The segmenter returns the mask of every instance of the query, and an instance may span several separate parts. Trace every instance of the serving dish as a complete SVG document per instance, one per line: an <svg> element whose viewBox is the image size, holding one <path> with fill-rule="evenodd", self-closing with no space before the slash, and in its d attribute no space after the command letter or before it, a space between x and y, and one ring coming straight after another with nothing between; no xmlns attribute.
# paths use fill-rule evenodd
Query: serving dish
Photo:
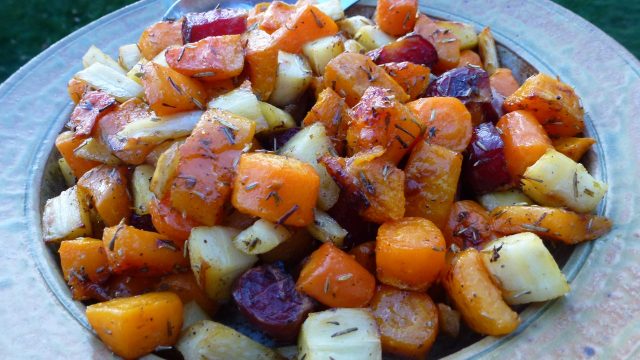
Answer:
<svg viewBox="0 0 640 360"><path fill-rule="evenodd" d="M640 304L636 299L639 268L633 264L639 249L633 240L640 237L634 207L638 202L635 165L640 151L634 140L640 136L640 130L634 120L640 113L640 99L635 95L640 88L640 67L634 58L612 40L589 24L550 2L537 1L515 5L505 1L472 1L450 4L445 1L431 1L422 9L432 16L468 22L478 26L490 25L498 41L521 57L535 69L556 75L577 88L589 115L588 134L597 138L600 145L590 159L592 172L611 186L602 211L617 224L612 233L595 243L583 245L572 254L563 270L572 283L572 292L564 299L542 306L528 308L523 315L523 325L516 334L500 339L486 338L454 355L455 357L494 356L529 357L587 357L595 355L610 357L632 356L640 333L640 320L637 316ZM90 44L98 44L112 54L121 43L134 41L145 25L160 18L169 4L161 1L142 1L108 16L71 35L36 58L0 87L0 104L5 105L1 120L2 152L7 160L3 172L1 233L7 239L1 256L6 270L0 277L0 304L4 310L2 318L12 331L0 341L7 354L25 358L54 357L86 358L88 353L97 359L112 356L84 326L83 305L71 301L51 254L40 240L40 218L42 203L60 190L51 162L53 142L72 107L64 94L66 81L80 66L78 60ZM376 5L371 0L360 4ZM571 334L570 342L564 334Z"/></svg>

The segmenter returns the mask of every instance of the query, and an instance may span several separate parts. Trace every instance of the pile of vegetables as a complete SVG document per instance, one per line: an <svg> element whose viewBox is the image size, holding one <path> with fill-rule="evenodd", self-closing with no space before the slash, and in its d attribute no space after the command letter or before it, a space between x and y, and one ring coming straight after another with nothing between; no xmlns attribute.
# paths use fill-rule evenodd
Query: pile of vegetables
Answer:
<svg viewBox="0 0 640 360"><path fill-rule="evenodd" d="M151 25L142 33L138 43L121 46L118 62L92 45L82 60L84 68L70 80L67 91L76 104L65 130L56 140L60 168L69 188L47 202L43 213L43 239L58 251L62 272L74 299L87 302L86 318L102 341L117 355L132 359L174 345L186 359L380 359L383 353L410 358L425 358L435 341L451 342L464 330L497 337L515 331L521 319L512 306L555 299L567 293L570 287L544 242L574 244L599 238L612 228L610 220L593 214L608 188L578 162L596 141L583 137L584 111L573 89L556 78L540 73L519 84L509 69L500 68L495 43L488 27L478 34L469 24L432 19L419 12L416 0L379 0L373 21L362 16L345 17L338 0L317 4L303 0L293 5L277 1L257 4L253 10L217 9ZM235 306L252 325L285 347L271 349L214 320L219 306Z"/></svg>

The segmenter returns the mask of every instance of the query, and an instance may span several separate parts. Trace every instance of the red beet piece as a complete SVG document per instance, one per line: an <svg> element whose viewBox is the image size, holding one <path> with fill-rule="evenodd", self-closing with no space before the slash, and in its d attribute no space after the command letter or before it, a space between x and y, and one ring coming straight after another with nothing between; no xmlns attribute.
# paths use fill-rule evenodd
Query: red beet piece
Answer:
<svg viewBox="0 0 640 360"><path fill-rule="evenodd" d="M74 109L66 126L74 131L76 136L83 136L90 135L95 124L98 118L107 113L116 104L116 100L111 96L101 91L88 91L83 96Z"/></svg>
<svg viewBox="0 0 640 360"><path fill-rule="evenodd" d="M427 97L456 97L464 103L479 102L484 103L491 102L492 96L488 73L479 67L469 66L453 69L444 73L436 80L431 83L427 89L426 94Z"/></svg>
<svg viewBox="0 0 640 360"><path fill-rule="evenodd" d="M428 41L418 34L410 34L401 38L394 42L372 51L367 54L377 65L394 62L402 62L406 61L431 67L437 63L438 57L435 47Z"/></svg>
<svg viewBox="0 0 640 360"><path fill-rule="evenodd" d="M235 34L241 34L246 31L246 22L248 14L245 10L237 9L216 9L211 11L199 13L190 13L186 14L182 29L183 38L185 43L195 42L210 36L230 35Z"/></svg>
<svg viewBox="0 0 640 360"><path fill-rule="evenodd" d="M285 342L294 342L308 313L312 312L315 304L312 299L296 290L293 278L285 272L281 263L255 267L247 271L235 282L232 295L240 311L255 325L263 331L278 340Z"/></svg>
<svg viewBox="0 0 640 360"><path fill-rule="evenodd" d="M482 123L474 129L470 145L467 150L468 154L465 159L463 176L474 193L479 194L490 192L502 188L507 187L513 182L507 170L504 152L504 143L496 127L491 123Z"/></svg>

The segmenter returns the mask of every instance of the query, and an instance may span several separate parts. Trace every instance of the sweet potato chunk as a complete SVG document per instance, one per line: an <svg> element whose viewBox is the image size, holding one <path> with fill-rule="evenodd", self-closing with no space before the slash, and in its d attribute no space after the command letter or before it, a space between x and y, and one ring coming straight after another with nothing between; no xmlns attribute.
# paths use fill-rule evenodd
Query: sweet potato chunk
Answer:
<svg viewBox="0 0 640 360"><path fill-rule="evenodd" d="M504 101L504 107L505 111L526 110L532 112L550 136L574 136L584 131L584 110L577 95L572 87L546 74L541 73L527 79L521 87Z"/></svg>
<svg viewBox="0 0 640 360"><path fill-rule="evenodd" d="M100 91L87 91L82 97L78 104L74 109L66 126L74 131L77 136L87 136L91 134L95 123L102 116L112 109L116 105L116 101L112 96Z"/></svg>
<svg viewBox="0 0 640 360"><path fill-rule="evenodd" d="M473 130L471 119L471 115L463 103L458 99L451 97L431 97L416 100L407 104L407 107L412 111L416 118L425 128L424 139L430 143L442 146L456 152L463 152L467 147L471 139Z"/></svg>
<svg viewBox="0 0 640 360"><path fill-rule="evenodd" d="M85 173L91 169L101 164L96 161L86 160L75 155L74 150L83 143L86 139L75 137L72 131L62 132L56 139L55 144L56 147L71 169L76 178L80 178Z"/></svg>
<svg viewBox="0 0 640 360"><path fill-rule="evenodd" d="M303 121L303 126L309 126L317 122L322 123L335 149L339 154L343 153L345 147L348 125L351 121L351 117L348 112L348 108L344 99L340 97L337 93L330 88L325 88L319 95L317 101L305 117Z"/></svg>
<svg viewBox="0 0 640 360"><path fill-rule="evenodd" d="M387 63L380 66L404 89L404 90L409 96L409 100L414 100L423 94L428 87L430 75L430 69L425 66L416 64L409 62L401 62L399 63Z"/></svg>
<svg viewBox="0 0 640 360"><path fill-rule="evenodd" d="M415 22L414 32L420 35L429 41L435 47L438 54L438 63L431 69L435 73L440 74L446 71L457 67L460 61L460 41L452 32L438 26L438 24L425 15L420 14Z"/></svg>
<svg viewBox="0 0 640 360"><path fill-rule="evenodd" d="M484 266L480 254L477 250L471 248L452 256L447 273L443 278L442 282L447 293L451 298L456 308L461 314L467 325L473 330L482 334L495 336L506 335L516 330L520 321L518 314L511 309L503 300L500 290L492 281L490 275Z"/></svg>
<svg viewBox="0 0 640 360"><path fill-rule="evenodd" d="M327 168L329 173L342 189L344 195L365 220L377 223L382 223L402 218L405 210L404 184L405 178L403 171L397 168L390 162L382 158L384 151L380 146L369 151L360 153L347 159L325 155L318 160Z"/></svg>
<svg viewBox="0 0 640 360"><path fill-rule="evenodd" d="M300 273L296 286L298 290L310 296L325 305L332 307L344 307L357 308L366 306L374 295L375 289L375 278L364 268L350 256L330 243L325 243L312 254Z"/></svg>
<svg viewBox="0 0 640 360"><path fill-rule="evenodd" d="M348 154L354 154L371 149L376 146L381 146L386 149L383 157L396 164L403 158L423 132L423 128L408 108L394 98L389 90L377 87L369 87L363 95L359 103L354 106L349 113L352 118L347 133Z"/></svg>
<svg viewBox="0 0 640 360"><path fill-rule="evenodd" d="M403 102L407 101L409 97L395 80L381 68L376 65L368 56L356 53L342 53L330 61L325 68L324 80L326 86L337 92L340 96L344 97L349 106L354 106L360 99L366 90L371 86L381 87L389 90L395 97L397 101Z"/></svg>
<svg viewBox="0 0 640 360"><path fill-rule="evenodd" d="M183 24L183 20L181 19L177 21L160 21L150 26L144 30L138 42L138 46L143 57L148 60L152 59L166 48L173 45L183 45L182 28Z"/></svg>
<svg viewBox="0 0 640 360"><path fill-rule="evenodd" d="M99 338L116 354L126 359L137 358L151 352L159 346L171 346L177 342L183 322L183 306L178 296L168 292L158 292L127 298L116 299L88 306L86 311L87 319Z"/></svg>
<svg viewBox="0 0 640 360"><path fill-rule="evenodd" d="M562 138L552 139L552 144L557 151L561 153L575 161L578 162L596 141L592 138L585 138L567 137Z"/></svg>
<svg viewBox="0 0 640 360"><path fill-rule="evenodd" d="M240 211L276 223L294 226L305 226L313 222L313 209L315 208L319 190L320 181L319 177L311 165L292 158L264 153L251 153L242 155L238 164L236 177L233 185L232 204Z"/></svg>
<svg viewBox="0 0 640 360"><path fill-rule="evenodd" d="M308 4L304 4L297 8L295 12L289 16L285 24L272 34L273 44L277 49L290 53L299 53L305 43L328 36L338 33L338 25L327 15L314 6Z"/></svg>
<svg viewBox="0 0 640 360"><path fill-rule="evenodd" d="M395 36L400 36L410 32L413 28L416 21L416 15L418 11L418 0L381 0L378 1L374 18L376 22L385 33Z"/></svg>
<svg viewBox="0 0 640 360"><path fill-rule="evenodd" d="M462 200L454 203L451 209L447 223L443 229L443 233L449 244L454 244L463 249L470 247L480 248L484 244L496 238L491 228L489 214L486 209L476 202L469 200Z"/></svg>
<svg viewBox="0 0 640 360"><path fill-rule="evenodd" d="M437 337L439 326L438 309L428 294L401 290L383 285L379 286L371 302L371 310L380 330L382 348L383 352L413 359L424 359Z"/></svg>
<svg viewBox="0 0 640 360"><path fill-rule="evenodd" d="M143 74L142 81L145 91L145 95L150 107L159 115L167 115L179 112L198 109L204 109L204 105L206 100L206 93L204 87L196 80L190 78L170 68L158 64L154 62L150 62L143 66Z"/></svg>
<svg viewBox="0 0 640 360"><path fill-rule="evenodd" d="M62 241L59 250L61 266L64 278L71 289L73 300L87 300L92 298L92 293L87 285L104 283L109 277L110 273L105 251L102 245L102 241L89 238L78 238L80 239Z"/></svg>
<svg viewBox="0 0 640 360"><path fill-rule="evenodd" d="M259 30L254 30L244 34L246 43L245 48L246 72L251 82L252 88L261 100L266 101L270 96L274 88L276 79L278 64L278 50L271 42L271 38L266 32Z"/></svg>
<svg viewBox="0 0 640 360"><path fill-rule="evenodd" d="M120 274L147 276L155 276L168 274L176 272L181 272L188 269L188 259L184 257L182 247L158 233L141 230L123 224L119 225L105 228L102 239L104 247L107 251L108 262L113 273Z"/></svg>
<svg viewBox="0 0 640 360"><path fill-rule="evenodd" d="M377 277L380 282L402 289L420 291L426 290L438 277L443 269L445 263L446 243L441 231L430 220L414 217L409 217L394 221L385 223L379 228L376 240L376 257Z"/></svg>
<svg viewBox="0 0 640 360"><path fill-rule="evenodd" d="M430 144L425 141L420 141L413 150L405 167L405 195L406 199L405 216L413 216L422 217L430 220L442 229L447 221L452 204L457 190L462 164L462 155L441 146Z"/></svg>
<svg viewBox="0 0 640 360"><path fill-rule="evenodd" d="M172 69L184 75L199 79L206 81L217 81L232 78L238 75L242 72L244 64L244 54L240 35L226 35L218 36L208 37L197 42L188 44L181 47L173 47L168 49L165 55L167 63Z"/></svg>
<svg viewBox="0 0 640 360"><path fill-rule="evenodd" d="M132 200L127 185L127 170L124 168L118 168L105 165L101 165L92 169L83 175L78 181L78 194L80 201L87 200L92 202L98 214L107 226L113 226L123 221L128 221L132 211Z"/></svg>
<svg viewBox="0 0 640 360"><path fill-rule="evenodd" d="M537 206L505 206L495 208L491 213L491 226L494 231L503 235L509 235L524 232L532 232L544 238L560 241L570 245L599 238L610 231L612 224L608 218L587 214L580 214L559 208L553 208Z"/></svg>

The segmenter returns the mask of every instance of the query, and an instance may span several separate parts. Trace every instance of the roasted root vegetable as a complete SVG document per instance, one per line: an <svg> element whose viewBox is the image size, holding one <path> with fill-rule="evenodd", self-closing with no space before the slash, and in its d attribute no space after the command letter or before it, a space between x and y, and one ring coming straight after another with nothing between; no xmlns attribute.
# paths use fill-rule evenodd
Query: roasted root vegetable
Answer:
<svg viewBox="0 0 640 360"><path fill-rule="evenodd" d="M468 249L452 256L449 262L447 271L442 280L443 286L467 325L473 330L482 334L495 336L506 335L516 330L520 321L518 314L511 309L502 298L501 290L492 282L491 276L485 267L479 252L474 249Z"/></svg>
<svg viewBox="0 0 640 360"><path fill-rule="evenodd" d="M503 106L506 111L525 110L532 112L550 136L574 136L584 131L584 110L573 88L557 79L546 74L541 73L527 79L518 90L504 100Z"/></svg>
<svg viewBox="0 0 640 360"><path fill-rule="evenodd" d="M270 127L263 114L261 107L261 103L256 96L248 86L244 86L246 83L241 86L229 92L214 98L207 104L207 108L224 110L246 118L255 122L255 132L261 132L269 129Z"/></svg>
<svg viewBox="0 0 640 360"><path fill-rule="evenodd" d="M412 34L401 38L384 46L369 52L368 54L376 64L384 64L394 62L409 62L430 67L436 64L438 60L436 49L431 43L421 36L417 34Z"/></svg>
<svg viewBox="0 0 640 360"><path fill-rule="evenodd" d="M510 304L523 304L550 300L566 294L570 289L568 284L553 257L540 238L531 232L524 232L519 234L503 237L486 244L480 253L485 266L501 290L504 300Z"/></svg>
<svg viewBox="0 0 640 360"><path fill-rule="evenodd" d="M90 236L92 233L92 225L89 204L81 199L78 195L78 190L77 186L73 186L54 198L47 200L43 213L43 238L45 242L56 242L67 239L73 239L84 236Z"/></svg>
<svg viewBox="0 0 640 360"><path fill-rule="evenodd" d="M260 98L260 100L266 101L270 96L273 91L278 67L278 50L271 42L271 37L266 32L259 30L252 30L244 35L246 43L245 48L245 70L251 82L253 89Z"/></svg>
<svg viewBox="0 0 640 360"><path fill-rule="evenodd" d="M119 63L96 47L95 45L91 45L85 54L82 58L82 65L86 68L90 66L95 63L99 63L108 67L120 73L125 74L125 70L121 67Z"/></svg>
<svg viewBox="0 0 640 360"><path fill-rule="evenodd" d="M112 96L100 91L86 91L71 114L70 119L66 126L74 131L75 136L87 136L91 134L96 121L114 107L116 101Z"/></svg>
<svg viewBox="0 0 640 360"><path fill-rule="evenodd" d="M470 65L473 66L482 67L482 62L479 55L475 52L471 50L462 50L460 54L460 59L457 67L465 67Z"/></svg>
<svg viewBox="0 0 640 360"><path fill-rule="evenodd" d="M430 69L424 65L420 65L409 62L400 62L398 63L387 63L382 65L382 67L404 90L409 96L409 100L414 100L424 93L428 86L430 77Z"/></svg>
<svg viewBox="0 0 640 360"><path fill-rule="evenodd" d="M464 200L460 201L456 201L451 208L446 225L443 229L443 233L446 239L448 244L454 244L463 250L469 247L480 248L484 244L492 240L496 237L491 228L490 217L488 211L479 204L470 200Z"/></svg>
<svg viewBox="0 0 640 360"><path fill-rule="evenodd" d="M378 360L382 359L382 354L380 336L375 320L368 309L349 309L337 308L315 313L311 313L304 323L298 339L298 359L314 360L329 359Z"/></svg>
<svg viewBox="0 0 640 360"><path fill-rule="evenodd" d="M532 205L533 201L528 197L519 189L509 189L511 190L493 192L480 195L477 200L486 210L491 211L497 207L501 206L522 205Z"/></svg>
<svg viewBox="0 0 640 360"><path fill-rule="evenodd" d="M370 25L362 26L354 36L354 39L360 44L368 51L374 50L386 45L394 42L396 38L389 35L383 31L377 26Z"/></svg>
<svg viewBox="0 0 640 360"><path fill-rule="evenodd" d="M276 78L274 88L268 101L277 106L284 106L292 103L302 95L309 85L312 77L312 72L306 60L299 55L280 51L278 54L278 62Z"/></svg>
<svg viewBox="0 0 640 360"><path fill-rule="evenodd" d="M119 64L124 70L128 72L141 60L142 56L141 51L137 44L128 44L120 47L118 53L119 54L118 59Z"/></svg>
<svg viewBox="0 0 640 360"><path fill-rule="evenodd" d="M307 43L324 37L333 35L338 32L338 27L332 19L314 6L309 4L301 4L289 18L286 23L272 34L273 43L275 47L282 51L292 53L298 53L302 50L302 46Z"/></svg>
<svg viewBox="0 0 640 360"><path fill-rule="evenodd" d="M133 297L116 299L88 306L86 312L87 320L98 336L114 353L127 359L137 358L151 352L159 346L172 346L177 342L182 324L182 314L183 306L178 296L168 292L156 292Z"/></svg>
<svg viewBox="0 0 640 360"><path fill-rule="evenodd" d="M167 291L172 292L178 295L185 306L189 303L195 302L202 311L209 315L214 315L218 307L218 303L207 297L203 289L199 287L193 273L191 271L186 273L171 274L161 278L155 285L156 291Z"/></svg>
<svg viewBox="0 0 640 360"><path fill-rule="evenodd" d="M150 26L144 30L138 42L138 47L142 55L145 59L150 60L168 47L174 45L183 45L182 29L183 25L182 19L178 21L160 21Z"/></svg>
<svg viewBox="0 0 640 360"><path fill-rule="evenodd" d="M171 68L184 75L199 79L205 81L217 81L232 78L238 75L242 72L244 64L244 53L240 35L225 35L223 36L214 36L205 38L197 42L188 44L181 47L172 47L168 49L165 54L166 62Z"/></svg>
<svg viewBox="0 0 640 360"><path fill-rule="evenodd" d="M323 90L319 94L316 102L306 115L303 121L303 126L309 126L315 123L320 123L324 125L325 131L332 143L335 150L341 155L344 151L347 129L351 118L348 112L349 108L346 104L345 99L341 97L332 89L328 87Z"/></svg>
<svg viewBox="0 0 640 360"><path fill-rule="evenodd" d="M419 14L415 23L414 32L426 39L435 47L438 57L438 61L432 69L435 73L440 74L448 70L455 68L459 63L461 42L453 32L441 27L433 20L423 14Z"/></svg>
<svg viewBox="0 0 640 360"><path fill-rule="evenodd" d="M262 18L258 27L260 29L270 34L277 30L281 27L284 26L288 19L295 13L296 7L281 1L272 1L267 7L263 13Z"/></svg>
<svg viewBox="0 0 640 360"><path fill-rule="evenodd" d="M376 11L374 17L375 22L379 25L384 32L394 36L400 36L412 31L416 21L416 17L418 10L418 1L414 0L403 0L399 1L387 0L382 0L377 3Z"/></svg>
<svg viewBox="0 0 640 360"><path fill-rule="evenodd" d="M291 341L295 340L306 317L314 308L314 302L307 296L297 291L294 279L279 265L264 265L247 270L235 283L233 293L233 298L240 310L253 324L273 337L282 341Z"/></svg>
<svg viewBox="0 0 640 360"><path fill-rule="evenodd" d="M312 223L306 227L307 229L314 238L322 242L330 242L339 247L342 247L344 239L347 235L347 231L340 226L330 215L318 209L314 209L314 219Z"/></svg>
<svg viewBox="0 0 640 360"><path fill-rule="evenodd" d="M439 327L438 309L428 294L397 289L384 285L378 287L370 306L373 315L379 327L382 349L386 353L396 355L404 358L421 359L425 357L436 339Z"/></svg>
<svg viewBox="0 0 640 360"><path fill-rule="evenodd" d="M78 300L87 300L92 298L91 285L104 283L110 276L109 266L102 241L89 238L77 238L79 239L62 241L58 252L60 256L60 260L64 278L71 289L73 299Z"/></svg>
<svg viewBox="0 0 640 360"><path fill-rule="evenodd" d="M102 91L112 96L117 100L122 102L132 98L139 97L143 94L143 88L137 83L129 78L124 74L112 68L101 63L96 62L85 69L75 74L74 78L82 81L94 88Z"/></svg>
<svg viewBox="0 0 640 360"><path fill-rule="evenodd" d="M311 67L315 74L323 75L326 66L329 61L344 51L344 42L343 38L337 35L322 38L308 43L303 46L302 51L309 61Z"/></svg>
<svg viewBox="0 0 640 360"><path fill-rule="evenodd" d="M138 215L145 215L149 214L148 205L151 200L152 200L153 194L150 189L151 180L155 169L149 165L145 164L136 167L133 172L131 179L132 185L134 212Z"/></svg>
<svg viewBox="0 0 640 360"><path fill-rule="evenodd" d="M96 166L100 165L100 162L88 160L77 156L74 151L79 146L87 139L79 137L75 137L73 132L69 131L60 133L55 141L55 145L58 150L72 171L75 177L77 178L81 177L84 173Z"/></svg>
<svg viewBox="0 0 640 360"><path fill-rule="evenodd" d="M608 186L604 183L597 180L590 175L582 164L577 163L571 159L553 149L550 149L532 165L527 168L521 180L523 192L539 204L547 206L563 206L578 212L587 213L595 210L607 191Z"/></svg>
<svg viewBox="0 0 640 360"><path fill-rule="evenodd" d="M160 233L179 244L183 244L188 238L192 228L202 225L201 223L183 214L171 206L171 201L169 196L167 196L161 200L153 197L148 204L148 209L152 222L154 228Z"/></svg>
<svg viewBox="0 0 640 360"><path fill-rule="evenodd" d="M325 243L312 253L308 261L304 266L297 281L296 288L323 304L332 307L339 307L354 308L363 307L368 304L375 292L375 278L371 274L349 255L336 247L331 243Z"/></svg>
<svg viewBox="0 0 640 360"><path fill-rule="evenodd" d="M59 160L58 158L58 166L63 177L66 185L67 187L71 187L75 185L77 180L72 170L64 158L60 158Z"/></svg>
<svg viewBox="0 0 640 360"><path fill-rule="evenodd" d="M247 254L256 255L268 252L287 240L292 234L283 226L260 219L253 224L238 234L233 240L234 246L239 250Z"/></svg>
<svg viewBox="0 0 640 360"><path fill-rule="evenodd" d="M433 97L419 99L408 103L407 106L422 125L425 130L423 137L429 143L442 146L456 152L461 152L465 150L469 144L473 131L470 113L461 101L453 97Z"/></svg>
<svg viewBox="0 0 640 360"><path fill-rule="evenodd" d="M373 21L366 17L360 15L356 15L339 21L337 23L341 32L348 34L350 37L354 37L359 30L364 26L369 25L375 25Z"/></svg>
<svg viewBox="0 0 640 360"><path fill-rule="evenodd" d="M473 133L463 168L463 176L466 182L476 194L480 194L502 189L509 186L513 181L507 169L505 157L504 143L496 127L490 123L483 123L474 128Z"/></svg>
<svg viewBox="0 0 640 360"><path fill-rule="evenodd" d="M557 151L563 154L571 159L577 163L591 147L596 142L594 138L589 138L563 137L563 138L552 139L552 144Z"/></svg>
<svg viewBox="0 0 640 360"><path fill-rule="evenodd" d="M149 117L137 119L125 125L117 132L115 137L118 139L118 144L114 146L121 155L129 150L135 152L136 148L140 148L140 144L158 145L168 140L179 139L190 135L200 118L203 112L199 110L182 112L166 116L155 116L151 113ZM146 145L143 149L146 151ZM131 160L132 156L127 158Z"/></svg>
<svg viewBox="0 0 640 360"><path fill-rule="evenodd" d="M208 12L194 13L189 13L185 15L182 27L182 36L185 43L189 43L196 42L205 38L215 36L241 34L246 31L247 11L240 9L223 9L217 8Z"/></svg>
<svg viewBox="0 0 640 360"><path fill-rule="evenodd" d="M77 104L79 102L83 95L89 88L87 83L81 80L73 78L68 81L67 87L67 91L72 101Z"/></svg>
<svg viewBox="0 0 640 360"><path fill-rule="evenodd" d="M491 228L497 233L505 235L517 234L523 232L532 232L541 237L559 241L570 245L599 238L611 230L612 224L610 220L604 217L587 214L580 214L559 208L555 208L536 206L504 206L495 208L491 213Z"/></svg>
<svg viewBox="0 0 640 360"><path fill-rule="evenodd" d="M478 36L478 48L483 61L483 66L490 76L496 71L499 66L498 58L495 41L492 34L491 30L487 27L482 30Z"/></svg>
<svg viewBox="0 0 640 360"><path fill-rule="evenodd" d="M430 84L426 92L426 97L440 96L444 97L448 96L457 98L466 104L473 103L489 103L492 97L488 73L483 69L471 66L467 66L453 69L444 73Z"/></svg>
<svg viewBox="0 0 640 360"><path fill-rule="evenodd" d="M131 196L128 189L128 179L126 169L106 166L103 165L92 169L83 175L78 181L77 187L78 191L78 196L80 201L89 201L96 210L101 220L108 226L112 226L127 220L131 214L132 202Z"/></svg>
<svg viewBox="0 0 640 360"><path fill-rule="evenodd" d="M379 229L376 239L376 259L377 277L380 282L402 289L424 291L437 279L445 264L446 242L440 230L430 221L422 218L410 217L383 224Z"/></svg>
<svg viewBox="0 0 640 360"><path fill-rule="evenodd" d="M460 41L460 50L467 50L474 49L478 44L478 36L475 29L472 25L466 23L451 21L436 20L435 22L437 26L441 28L449 31L453 33Z"/></svg>
<svg viewBox="0 0 640 360"><path fill-rule="evenodd" d="M142 80L145 95L150 107L159 115L167 115L179 112L199 109L203 111L206 97L204 88L198 81L182 74L172 69L153 62L150 62L143 66L143 75Z"/></svg>

